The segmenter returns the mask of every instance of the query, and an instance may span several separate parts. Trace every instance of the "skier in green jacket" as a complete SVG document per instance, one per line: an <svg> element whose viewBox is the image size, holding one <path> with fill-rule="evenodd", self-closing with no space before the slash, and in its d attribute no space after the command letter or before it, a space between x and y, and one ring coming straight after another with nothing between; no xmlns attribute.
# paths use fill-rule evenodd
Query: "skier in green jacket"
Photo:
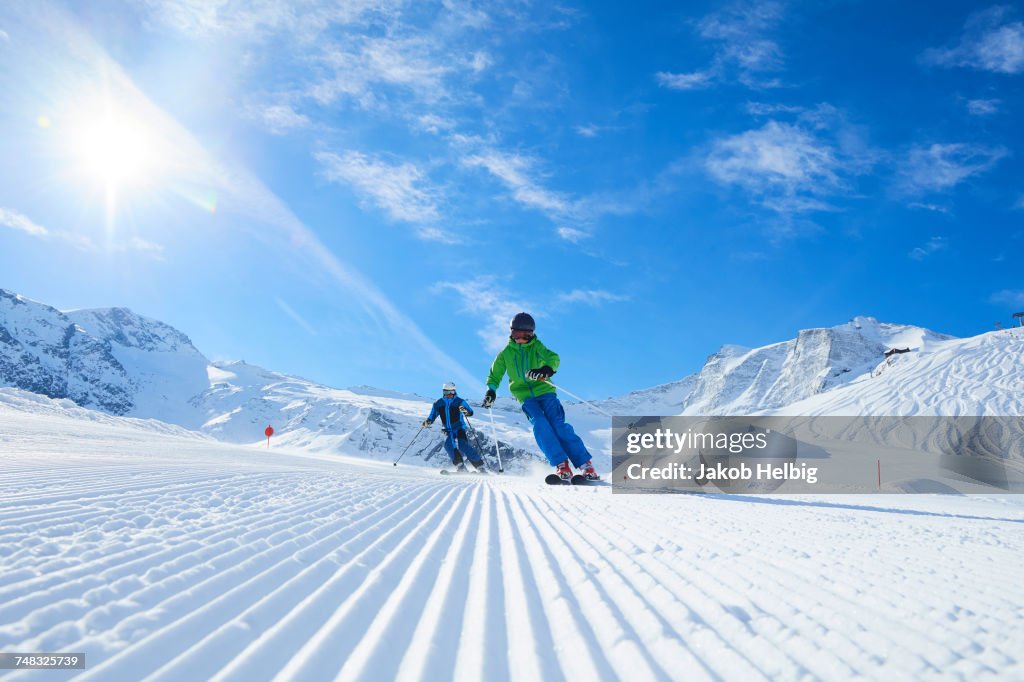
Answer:
<svg viewBox="0 0 1024 682"><path fill-rule="evenodd" d="M561 478L567 480L573 476L570 463L581 471L588 479L595 480L599 478L591 463L591 456L582 440L565 420L564 410L557 397L555 387L547 381L559 368L559 356L542 344L535 334L535 321L529 313L522 312L515 315L510 322L510 339L508 345L495 358L486 382L488 388L482 403L483 408L491 408L496 398L496 391L504 375L508 375L510 392L521 404L522 409L532 423L534 436L541 450Z"/></svg>

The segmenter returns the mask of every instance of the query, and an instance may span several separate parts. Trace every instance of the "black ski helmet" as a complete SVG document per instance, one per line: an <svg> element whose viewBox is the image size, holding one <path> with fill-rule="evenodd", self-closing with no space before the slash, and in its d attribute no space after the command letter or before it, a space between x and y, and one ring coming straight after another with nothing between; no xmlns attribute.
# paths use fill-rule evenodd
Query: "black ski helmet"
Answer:
<svg viewBox="0 0 1024 682"><path fill-rule="evenodd" d="M533 317L529 314L525 312L520 312L514 316L510 322L510 329L513 330L535 332L535 322Z"/></svg>

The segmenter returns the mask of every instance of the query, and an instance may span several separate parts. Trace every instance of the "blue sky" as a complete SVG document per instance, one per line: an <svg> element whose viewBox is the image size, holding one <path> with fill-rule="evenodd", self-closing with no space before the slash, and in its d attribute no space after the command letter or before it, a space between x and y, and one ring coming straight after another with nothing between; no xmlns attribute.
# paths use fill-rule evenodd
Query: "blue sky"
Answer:
<svg viewBox="0 0 1024 682"><path fill-rule="evenodd" d="M1024 8L963 2L567 3L355 0L340 3L149 0L144 2L10 3L0 9L0 286L62 308L125 306L178 327L213 359L240 359L341 387L365 384L432 395L449 378L475 399L512 313L527 309L537 317L539 337L563 356L557 380L574 393L595 399L682 378L725 342L757 347L863 314L961 336L984 332L1023 308L1024 189L1019 128L1024 60Z"/></svg>

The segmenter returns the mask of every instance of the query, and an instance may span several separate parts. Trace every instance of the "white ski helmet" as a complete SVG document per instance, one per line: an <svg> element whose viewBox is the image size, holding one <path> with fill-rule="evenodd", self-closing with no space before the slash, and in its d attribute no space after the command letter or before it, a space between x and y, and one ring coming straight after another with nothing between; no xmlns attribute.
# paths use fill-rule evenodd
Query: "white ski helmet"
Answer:
<svg viewBox="0 0 1024 682"><path fill-rule="evenodd" d="M456 393L456 388L454 382L447 382L443 384L442 389L443 393Z"/></svg>

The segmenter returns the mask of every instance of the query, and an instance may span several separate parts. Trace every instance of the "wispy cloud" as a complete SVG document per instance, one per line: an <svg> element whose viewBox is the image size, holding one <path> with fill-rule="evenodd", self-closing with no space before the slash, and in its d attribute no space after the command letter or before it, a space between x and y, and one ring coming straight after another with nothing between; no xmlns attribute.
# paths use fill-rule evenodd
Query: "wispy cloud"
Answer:
<svg viewBox="0 0 1024 682"><path fill-rule="evenodd" d="M278 307L291 319L300 327L310 335L313 336L317 335L316 331L310 323L306 320L287 303L279 297L275 297L274 300Z"/></svg>
<svg viewBox="0 0 1024 682"><path fill-rule="evenodd" d="M495 150L490 150L481 153L468 156L462 161L466 166L483 168L503 183L512 193L515 200L523 205L540 211L555 219L572 216L575 212L572 200L568 195L544 187L536 176L536 160L516 153L506 153Z"/></svg>
<svg viewBox="0 0 1024 682"><path fill-rule="evenodd" d="M963 33L955 46L927 49L920 58L924 63L946 67L964 67L1005 74L1019 74L1024 72L1024 22L1009 20L1012 10L1005 6L996 6L972 15L966 23Z"/></svg>
<svg viewBox="0 0 1024 682"><path fill-rule="evenodd" d="M774 116L778 114L788 114L786 113L798 114L806 111L806 107L776 103L754 102L747 102L745 107L747 112L754 116Z"/></svg>
<svg viewBox="0 0 1024 682"><path fill-rule="evenodd" d="M490 277L480 277L466 281L440 282L434 286L434 291L453 291L460 295L463 310L481 319L484 323L477 333L488 352L497 352L508 343L509 322L516 313L523 311L530 312L541 323L542 316L531 302L508 292L497 279ZM630 300L628 296L604 290L577 289L567 292L556 294L549 300L547 309L554 307L565 309L578 305L597 307L605 304Z"/></svg>
<svg viewBox="0 0 1024 682"><path fill-rule="evenodd" d="M1013 290L1006 289L993 293L990 298L990 303L1001 304L1007 304L1019 307L1024 307L1024 290Z"/></svg>
<svg viewBox="0 0 1024 682"><path fill-rule="evenodd" d="M311 122L309 117L294 110L290 104L274 104L255 108L252 112L252 117L259 121L267 130L274 134L281 135L310 126Z"/></svg>
<svg viewBox="0 0 1024 682"><path fill-rule="evenodd" d="M705 162L706 171L716 180L724 184L737 186L757 196L763 205L781 213L821 210L830 208L823 198L846 186L840 174L844 168L833 145L800 126L770 121L761 128L716 140Z"/></svg>
<svg viewBox="0 0 1024 682"><path fill-rule="evenodd" d="M149 255L156 260L163 260L165 251L165 246L136 236L129 239L122 249L142 253Z"/></svg>
<svg viewBox="0 0 1024 682"><path fill-rule="evenodd" d="M214 2L191 0L144 0L158 21L175 30L186 34L218 38L231 37L245 38L250 40L261 39L270 34L285 32L302 42L316 39L330 24L350 24L370 15L386 14L396 4L387 0L351 0L341 3L323 3L316 0L304 0L251 2L247 0L218 0Z"/></svg>
<svg viewBox="0 0 1024 682"><path fill-rule="evenodd" d="M318 152L313 156L323 165L323 173L329 181L346 184L356 190L363 199L375 205L386 213L391 219L415 224L435 222L441 217L438 205L440 190L430 185L425 173L417 166L411 162L393 163L352 150L339 154L331 152Z"/></svg>
<svg viewBox="0 0 1024 682"><path fill-rule="evenodd" d="M63 230L52 230L40 225L16 210L0 207L0 226L9 228L37 238L62 242L80 251L87 252L98 252L103 250L88 236ZM136 236L123 241L113 240L106 245L107 252L134 252L146 255L155 260L162 260L165 248L161 245Z"/></svg>
<svg viewBox="0 0 1024 682"><path fill-rule="evenodd" d="M670 89L687 90L707 87L719 81L737 80L748 87L759 89L779 87L782 81L770 74L780 72L785 66L784 52L772 34L784 18L784 6L778 2L735 2L724 9L709 15L697 22L698 35L715 45L715 55L710 65L705 68L683 72L662 71L655 74L659 84Z"/></svg>
<svg viewBox="0 0 1024 682"><path fill-rule="evenodd" d="M950 189L971 177L988 171L1009 153L1005 148L963 143L936 144L912 148L901 165L902 188L912 194L940 192Z"/></svg>
<svg viewBox="0 0 1024 682"><path fill-rule="evenodd" d="M680 90L688 90L705 88L712 84L713 72L709 70L684 73L678 73L663 71L657 72L655 75L658 84L669 89Z"/></svg>
<svg viewBox="0 0 1024 682"><path fill-rule="evenodd" d="M1001 100L997 99L973 99L966 102L966 106L969 113L976 116L986 116L994 114L998 111Z"/></svg>
<svg viewBox="0 0 1024 682"><path fill-rule="evenodd" d="M920 210L924 210L938 213L947 214L947 215L952 213L951 209L947 206L932 203L916 202L912 202L907 205L910 209Z"/></svg>
<svg viewBox="0 0 1024 682"><path fill-rule="evenodd" d="M0 226L7 227L33 236L42 237L49 235L49 230L35 223L25 215L11 209L0 207Z"/></svg>
<svg viewBox="0 0 1024 682"><path fill-rule="evenodd" d="M907 255L914 260L923 260L936 253L947 249L949 244L947 238L940 236L933 236L925 245L912 249Z"/></svg>
<svg viewBox="0 0 1024 682"><path fill-rule="evenodd" d="M533 307L526 302L507 293L493 277L483 277L465 281L439 283L433 288L437 291L452 290L461 296L463 310L483 319L485 324L477 333L488 351L494 353L502 349L508 342L509 322L516 313L523 311L532 311Z"/></svg>
<svg viewBox="0 0 1024 682"><path fill-rule="evenodd" d="M630 300L629 296L618 294L603 290L588 290L576 289L569 292L560 294L556 298L557 302L563 304L574 304L579 303L595 307L606 303L621 302Z"/></svg>
<svg viewBox="0 0 1024 682"><path fill-rule="evenodd" d="M417 230L417 236L426 241L433 241L448 245L453 245L462 244L463 240L451 232L442 230L435 227L424 227Z"/></svg>
<svg viewBox="0 0 1024 682"><path fill-rule="evenodd" d="M590 233L574 228L564 226L556 228L556 234L562 239L577 244L584 240L589 238L592 236Z"/></svg>

